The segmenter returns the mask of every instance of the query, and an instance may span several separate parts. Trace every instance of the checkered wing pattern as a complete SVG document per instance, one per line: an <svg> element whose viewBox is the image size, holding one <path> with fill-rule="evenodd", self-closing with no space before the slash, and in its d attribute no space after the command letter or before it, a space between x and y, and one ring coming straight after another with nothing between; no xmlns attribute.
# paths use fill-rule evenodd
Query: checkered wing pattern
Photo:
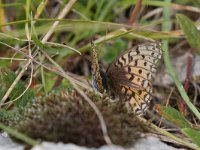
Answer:
<svg viewBox="0 0 200 150"><path fill-rule="evenodd" d="M123 54L118 57L109 67L107 70L107 77L108 77L111 90L128 104L128 105L136 114L140 114L144 112L148 107L148 105L152 98L152 81L154 77L157 70L157 63L161 58L162 54L161 45L159 42L149 42L147 43L141 44L134 47L127 51Z"/></svg>

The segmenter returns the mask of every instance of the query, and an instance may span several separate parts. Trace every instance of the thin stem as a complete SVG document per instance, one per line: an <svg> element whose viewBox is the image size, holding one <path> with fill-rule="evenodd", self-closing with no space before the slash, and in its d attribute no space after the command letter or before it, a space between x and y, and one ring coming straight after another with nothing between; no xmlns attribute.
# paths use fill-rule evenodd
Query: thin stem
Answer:
<svg viewBox="0 0 200 150"><path fill-rule="evenodd" d="M184 88L186 91L187 93L189 89L190 79L192 69L193 65L192 67L193 63L193 53L194 49L191 48L189 52L189 54L187 64L186 73L186 77L184 83ZM178 107L180 111L183 115L186 115L187 113L187 111L185 103L183 99L182 99L178 101Z"/></svg>
<svg viewBox="0 0 200 150"><path fill-rule="evenodd" d="M58 17L58 19L61 19L65 17L66 15L67 14L68 14L72 7L75 3L77 0L70 0L63 10L61 12ZM59 23L59 21L55 21L53 25L52 25L50 29L44 37L43 36L42 43L43 43L47 41L50 37L52 34L54 30L57 26Z"/></svg>
<svg viewBox="0 0 200 150"><path fill-rule="evenodd" d="M135 22L137 18L142 5L142 0L137 0L137 2L134 9L133 10L130 17L129 24L129 25L133 25Z"/></svg>

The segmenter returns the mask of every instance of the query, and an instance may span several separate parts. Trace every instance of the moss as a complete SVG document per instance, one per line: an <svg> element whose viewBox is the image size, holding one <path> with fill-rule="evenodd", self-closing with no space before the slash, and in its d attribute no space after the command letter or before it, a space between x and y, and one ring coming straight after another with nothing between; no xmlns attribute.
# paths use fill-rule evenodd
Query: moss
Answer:
<svg viewBox="0 0 200 150"><path fill-rule="evenodd" d="M98 147L102 145L106 144L103 137L101 128L100 123L94 111L88 103L80 96L75 92L73 91L68 93L67 92L53 93L46 96L35 99L33 103L29 104L25 110L13 125L19 131L26 134L31 137L37 139L56 142L73 143L86 146L93 147ZM121 103L117 102L112 102L105 98L101 98L94 94L90 92L86 92L90 98L100 110L105 120L108 129L108 133L113 143L119 145L127 146L134 143L136 141L141 138L141 133L148 131L148 128L143 124L132 114L128 113L126 108Z"/></svg>

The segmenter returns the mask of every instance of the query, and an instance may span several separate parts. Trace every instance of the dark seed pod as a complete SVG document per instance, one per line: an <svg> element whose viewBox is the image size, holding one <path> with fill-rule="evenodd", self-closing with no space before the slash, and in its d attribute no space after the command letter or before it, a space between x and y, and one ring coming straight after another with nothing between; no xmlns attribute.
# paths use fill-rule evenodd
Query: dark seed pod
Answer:
<svg viewBox="0 0 200 150"><path fill-rule="evenodd" d="M102 134L100 123L97 116L94 111L91 107L83 98L73 91L68 93L69 92L52 93L44 97L39 98L35 99L33 103L28 106L22 114L16 121L14 127L19 131L33 138L48 141L70 143L74 143L80 145L92 147L98 147L102 145L106 144ZM102 114L105 120L108 130L108 134L114 144L126 146L131 145L137 140L141 138L142 133L148 131L148 128L143 124L132 114L128 113L126 108L120 103L116 102L112 102L105 98L101 98L94 94L90 92L85 92L88 96L95 104L98 108Z"/></svg>

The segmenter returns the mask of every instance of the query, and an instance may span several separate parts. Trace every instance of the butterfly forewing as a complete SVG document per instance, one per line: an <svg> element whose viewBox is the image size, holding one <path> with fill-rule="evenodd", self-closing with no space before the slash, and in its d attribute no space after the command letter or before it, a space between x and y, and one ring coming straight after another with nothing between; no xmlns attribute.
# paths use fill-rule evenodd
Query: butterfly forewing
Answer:
<svg viewBox="0 0 200 150"><path fill-rule="evenodd" d="M119 96L121 98L125 99L127 103L130 107L135 113L141 113L146 110L151 99L152 87L152 80L155 75L157 68L157 63L160 58L161 60L162 51L160 47L161 46L159 42L151 42L147 43L138 45L131 49L127 51L123 54L119 56L117 60L113 62L107 70L107 74L108 78L110 81L110 87L113 92L114 90L114 94Z"/></svg>

